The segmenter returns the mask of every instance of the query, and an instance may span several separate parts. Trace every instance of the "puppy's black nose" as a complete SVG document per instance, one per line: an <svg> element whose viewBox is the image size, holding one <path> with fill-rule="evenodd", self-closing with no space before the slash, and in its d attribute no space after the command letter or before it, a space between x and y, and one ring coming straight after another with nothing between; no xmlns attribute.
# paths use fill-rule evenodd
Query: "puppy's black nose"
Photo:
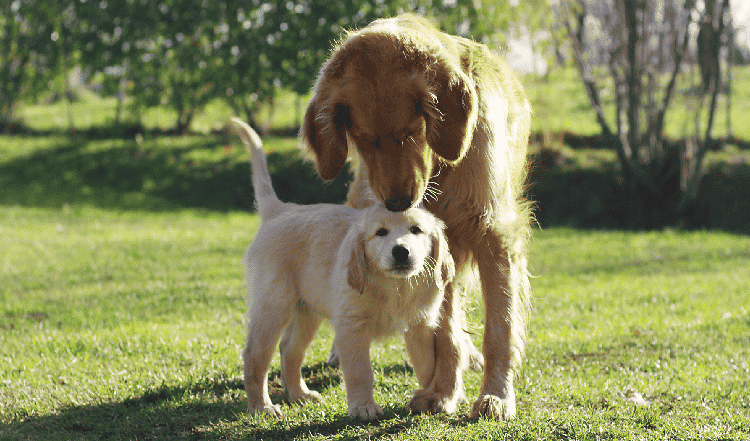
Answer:
<svg viewBox="0 0 750 441"><path fill-rule="evenodd" d="M390 211L395 212L399 212L404 211L411 207L413 200L411 195L407 194L397 198L393 198L385 201L384 206Z"/></svg>
<svg viewBox="0 0 750 441"><path fill-rule="evenodd" d="M392 255L396 263L405 263L409 257L409 253L408 249L400 245L396 245L392 250Z"/></svg>

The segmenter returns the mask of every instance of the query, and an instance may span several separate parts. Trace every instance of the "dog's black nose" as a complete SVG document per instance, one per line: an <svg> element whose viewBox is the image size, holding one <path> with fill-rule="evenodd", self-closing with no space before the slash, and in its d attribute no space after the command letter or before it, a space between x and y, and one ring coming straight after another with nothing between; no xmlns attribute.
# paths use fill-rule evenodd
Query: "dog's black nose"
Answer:
<svg viewBox="0 0 750 441"><path fill-rule="evenodd" d="M405 263L409 257L409 253L408 249L400 245L396 245L392 250L392 255L396 263Z"/></svg>
<svg viewBox="0 0 750 441"><path fill-rule="evenodd" d="M393 198L388 200L384 203L385 207L390 211L395 212L399 212L404 211L411 207L413 201L412 196L408 194L397 198Z"/></svg>

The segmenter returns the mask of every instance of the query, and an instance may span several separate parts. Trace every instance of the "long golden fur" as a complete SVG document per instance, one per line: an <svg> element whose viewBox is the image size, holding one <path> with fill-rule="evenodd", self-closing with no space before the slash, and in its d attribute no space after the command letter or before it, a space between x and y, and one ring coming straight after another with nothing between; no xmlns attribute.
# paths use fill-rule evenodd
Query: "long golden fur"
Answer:
<svg viewBox="0 0 750 441"><path fill-rule="evenodd" d="M359 208L380 200L391 211L400 211L420 203L446 223L449 244L459 274L465 274L447 286L440 324L435 334L436 362L430 383L411 398L410 409L416 412L452 412L463 397L462 373L468 356L475 350L462 329L463 315L456 299L462 295L468 270L477 266L485 305L484 337L483 341L484 375L480 395L474 403L472 417L483 415L498 419L509 419L515 415L514 375L519 368L524 348L529 287L526 256L530 225L530 207L523 197L531 109L520 84L510 68L483 45L441 32L425 20L408 14L392 19L377 20L363 29L346 34L322 68L304 119L301 136L323 179L330 180L340 172L348 158L355 160L355 178L348 196L348 204Z"/></svg>
<svg viewBox="0 0 750 441"><path fill-rule="evenodd" d="M377 419L383 413L373 396L373 373L369 358L370 342L375 339L403 331L410 358L419 379L424 382L431 377L435 354L430 340L438 319L445 286L454 277L454 265L443 230L443 222L425 210L416 207L395 214L376 204L362 210L334 204L300 205L280 202L273 191L260 138L248 125L234 118L231 127L239 134L252 156L253 180L261 225L246 255L249 314L247 342L244 354L245 383L249 413L280 416L280 407L272 403L268 395L267 376L271 356L282 331L286 330L280 344L282 381L290 402L301 402L320 399L319 393L308 389L299 373L304 353L323 318L331 319L336 334L335 343L345 380L349 416L363 420Z"/></svg>

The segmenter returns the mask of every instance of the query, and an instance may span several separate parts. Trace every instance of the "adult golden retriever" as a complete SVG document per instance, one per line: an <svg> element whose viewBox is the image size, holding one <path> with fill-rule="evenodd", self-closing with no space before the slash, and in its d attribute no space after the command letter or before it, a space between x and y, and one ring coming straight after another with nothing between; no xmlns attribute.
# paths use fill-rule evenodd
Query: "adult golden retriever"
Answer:
<svg viewBox="0 0 750 441"><path fill-rule="evenodd" d="M467 269L478 267L485 307L483 348L484 375L480 393L473 406L472 417L484 416L507 420L515 415L514 377L520 365L524 347L529 288L526 253L530 229L530 207L523 197L531 108L519 82L506 63L491 53L486 46L438 31L426 20L408 14L396 18L379 20L346 35L322 67L301 128L301 138L314 159L318 173L325 181L335 178L349 157L355 159L355 179L348 194L348 204L358 208L379 200L391 211L400 211L421 203L446 223L449 246L460 275L447 287L439 326L434 335L436 358L432 372L408 404L413 412L452 412L464 396L462 376L468 354L474 349L462 328L462 312L456 301L466 287Z"/></svg>

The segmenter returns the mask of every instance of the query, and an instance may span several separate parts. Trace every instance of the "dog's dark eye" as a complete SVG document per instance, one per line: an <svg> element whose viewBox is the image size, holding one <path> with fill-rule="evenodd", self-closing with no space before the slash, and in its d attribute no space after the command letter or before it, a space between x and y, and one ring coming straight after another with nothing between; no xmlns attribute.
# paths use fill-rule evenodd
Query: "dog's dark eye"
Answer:
<svg viewBox="0 0 750 441"><path fill-rule="evenodd" d="M380 141L379 137L375 137L371 138L367 138L366 141L369 144L374 148L377 150L378 150L381 148Z"/></svg>
<svg viewBox="0 0 750 441"><path fill-rule="evenodd" d="M387 236L389 232L386 228L380 228L376 231L376 235L382 237Z"/></svg>
<svg viewBox="0 0 750 441"><path fill-rule="evenodd" d="M415 235L423 233L421 232L423 231L419 228L420 227L415 225L410 228L410 232Z"/></svg>

